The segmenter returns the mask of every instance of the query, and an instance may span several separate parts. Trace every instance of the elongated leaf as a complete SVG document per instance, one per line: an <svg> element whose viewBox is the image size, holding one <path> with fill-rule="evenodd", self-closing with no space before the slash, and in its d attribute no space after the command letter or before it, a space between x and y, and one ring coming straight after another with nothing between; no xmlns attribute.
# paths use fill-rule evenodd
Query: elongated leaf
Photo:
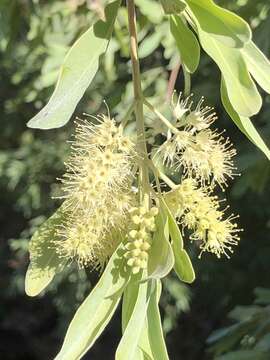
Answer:
<svg viewBox="0 0 270 360"><path fill-rule="evenodd" d="M233 107L241 116L251 116L259 112L262 104L262 99L257 89L248 72L247 67L240 50L227 47L213 38L203 31L199 29L199 35L202 46L207 53L217 64L221 71L228 90L228 96Z"/></svg>
<svg viewBox="0 0 270 360"><path fill-rule="evenodd" d="M81 358L92 346L108 324L116 309L125 287L129 280L129 272L125 270L125 260L123 256L122 243L111 258L103 274L95 287L79 308L70 324L62 347L60 352L55 359L60 360L76 360Z"/></svg>
<svg viewBox="0 0 270 360"><path fill-rule="evenodd" d="M188 4L200 25L201 29L207 33L211 34L212 38L221 42L225 45L231 47L235 47L239 48L243 47L245 43L249 42L251 39L251 31L249 25L241 18L235 14L217 5L211 0L185 0Z"/></svg>
<svg viewBox="0 0 270 360"><path fill-rule="evenodd" d="M148 278L161 278L166 276L170 272L174 265L174 257L173 253L172 248L169 241L169 232L168 217L160 211L157 217L156 223L157 227L153 239L153 243L150 250L149 254L148 267Z"/></svg>
<svg viewBox="0 0 270 360"><path fill-rule="evenodd" d="M139 285L138 293L135 305L131 316L129 320L125 330L122 338L117 349L115 357L116 360L124 360L128 359L131 360L135 360L138 353L138 346L140 338L146 318L147 310L151 295L153 291L153 280L149 280L144 282Z"/></svg>
<svg viewBox="0 0 270 360"><path fill-rule="evenodd" d="M266 57L255 44L251 41L245 45L245 47L241 50L244 56L249 71L252 75L256 81L266 92L270 94L270 61Z"/></svg>
<svg viewBox="0 0 270 360"><path fill-rule="evenodd" d="M166 201L162 201L162 205L167 213L169 226L169 230L171 238L172 246L173 251L175 260L174 269L177 275L181 281L188 283L192 283L195 279L195 273L193 268L192 263L187 253L184 249L184 244L182 236L178 226L173 215L165 202Z"/></svg>
<svg viewBox="0 0 270 360"><path fill-rule="evenodd" d="M132 281L130 281L124 292L122 304L122 333L124 333L130 319L134 310L135 305L137 300L140 283L139 281L142 277L142 274L138 274ZM145 321L140 338L136 351L136 355L134 356L136 360L143 359L154 359L152 355L148 337L148 332L147 321Z"/></svg>
<svg viewBox="0 0 270 360"><path fill-rule="evenodd" d="M161 38L162 38L162 34L160 32L156 32L151 35L146 37L141 43L139 47L139 56L141 59L146 57L152 54L157 48L160 44Z"/></svg>
<svg viewBox="0 0 270 360"><path fill-rule="evenodd" d="M136 4L139 8L141 13L149 19L151 23L158 24L162 21L163 15L162 7L160 3L155 0L136 0Z"/></svg>
<svg viewBox="0 0 270 360"><path fill-rule="evenodd" d="M155 289L151 296L147 312L148 334L151 350L154 360L169 360L165 342L164 340L159 309L158 305L161 293L161 284L160 280L156 280L156 284Z"/></svg>
<svg viewBox="0 0 270 360"><path fill-rule="evenodd" d="M170 17L170 26L172 34L176 42L177 47L179 51L182 63L186 66L187 70L191 73L195 72L198 66L200 58L200 47L196 37L193 32L189 29L180 16L175 15Z"/></svg>
<svg viewBox="0 0 270 360"><path fill-rule="evenodd" d="M165 13L168 14L178 14L185 10L186 6L186 4L184 1L180 0L161 0L161 3Z"/></svg>
<svg viewBox="0 0 270 360"><path fill-rule="evenodd" d="M120 4L120 0L116 0L109 4L105 9L105 21L100 20L95 24L79 38L71 48L66 56L60 72L56 87L47 105L35 116L28 122L27 127L45 129L57 128L66 124L74 111L76 106L93 79L98 69L100 56L106 51L113 27L118 8Z"/></svg>
<svg viewBox="0 0 270 360"><path fill-rule="evenodd" d="M61 208L59 208L34 234L31 240L29 248L30 256L30 264L27 271L25 279L25 291L28 296L37 296L52 280L56 274L62 270L66 262L64 259L59 257L55 250L54 240L56 239L55 231L56 227L63 221L64 214Z"/></svg>
<svg viewBox="0 0 270 360"><path fill-rule="evenodd" d="M221 86L221 96L223 105L231 118L242 132L247 136L247 138L263 152L270 161L270 151L251 121L248 117L245 117L238 115L231 105L225 83L222 79Z"/></svg>

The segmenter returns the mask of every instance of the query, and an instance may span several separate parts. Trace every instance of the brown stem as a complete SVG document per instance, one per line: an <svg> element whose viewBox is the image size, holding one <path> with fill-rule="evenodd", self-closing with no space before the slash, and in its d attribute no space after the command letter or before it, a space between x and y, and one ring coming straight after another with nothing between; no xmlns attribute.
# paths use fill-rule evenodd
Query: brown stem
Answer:
<svg viewBox="0 0 270 360"><path fill-rule="evenodd" d="M168 83L166 98L166 101L169 102L170 102L172 97L175 86L176 81L181 67L181 63L179 62L173 69L171 72Z"/></svg>

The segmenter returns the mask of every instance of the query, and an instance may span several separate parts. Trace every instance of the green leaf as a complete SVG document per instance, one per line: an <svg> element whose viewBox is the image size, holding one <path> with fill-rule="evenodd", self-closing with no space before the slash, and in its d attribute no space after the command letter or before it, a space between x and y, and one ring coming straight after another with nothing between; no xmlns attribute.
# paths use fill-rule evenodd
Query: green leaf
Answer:
<svg viewBox="0 0 270 360"><path fill-rule="evenodd" d="M165 14L178 14L185 10L186 6L186 4L184 1L178 0L161 0L161 3Z"/></svg>
<svg viewBox="0 0 270 360"><path fill-rule="evenodd" d="M151 35L146 37L140 44L139 49L139 56L141 59L146 57L152 54L153 51L157 49L160 44L162 36L163 35L159 32L156 32Z"/></svg>
<svg viewBox="0 0 270 360"><path fill-rule="evenodd" d="M194 73L198 66L200 58L200 47L196 37L193 32L189 29L180 16L175 15L170 17L170 24L171 32L176 42L177 47L179 51L181 60L182 62L190 73Z"/></svg>
<svg viewBox="0 0 270 360"><path fill-rule="evenodd" d="M247 65L249 71L256 81L266 92L270 94L270 62L267 58L252 41L245 45L245 47L241 50Z"/></svg>
<svg viewBox="0 0 270 360"><path fill-rule="evenodd" d="M161 210L157 216L156 223L157 228L154 234L153 239L153 243L150 250L149 254L148 267L148 278L161 278L166 276L170 272L174 265L174 257L173 253L172 248L169 241L169 231L168 218Z"/></svg>
<svg viewBox="0 0 270 360"><path fill-rule="evenodd" d="M233 107L241 116L251 116L258 113L262 104L262 100L256 86L251 78L244 60L241 51L237 49L227 47L217 41L203 31L199 30L199 35L202 46L207 53L217 64L221 71L228 90L228 96Z"/></svg>
<svg viewBox="0 0 270 360"><path fill-rule="evenodd" d="M150 300L150 297L153 291L153 280L149 280L139 284L138 293L134 307L131 315L129 320L127 324L122 338L118 346L115 357L116 360L127 360L125 359L133 360L137 360L138 350L138 346L140 338L144 325L146 317L148 305Z"/></svg>
<svg viewBox="0 0 270 360"><path fill-rule="evenodd" d="M149 341L154 360L169 360L165 342L164 340L159 309L158 305L161 293L161 284L160 280L156 280L156 284L155 289L151 296L147 312L147 324Z"/></svg>
<svg viewBox="0 0 270 360"><path fill-rule="evenodd" d="M212 38L221 42L226 46L239 48L243 47L245 43L249 42L251 39L251 31L249 26L242 18L231 12L217 5L211 0L186 0L189 6L196 18L199 23L202 30L210 34Z"/></svg>
<svg viewBox="0 0 270 360"><path fill-rule="evenodd" d="M56 237L55 232L56 227L63 221L64 215L61 206L34 234L30 242L29 248L30 256L30 263L26 274L25 283L25 291L28 296L37 296L52 280L57 272L58 274L63 268L66 262L67 261L59 257L55 250L55 246L54 241Z"/></svg>
<svg viewBox="0 0 270 360"><path fill-rule="evenodd" d="M178 226L175 219L167 205L163 200L162 205L167 213L169 225L169 229L175 261L174 265L174 269L180 280L187 283L192 283L195 279L195 273L193 268L192 263L187 253L184 249L184 244L182 236Z"/></svg>
<svg viewBox="0 0 270 360"><path fill-rule="evenodd" d="M123 246L121 243L120 245L111 258L105 269L99 281L95 287L79 308L70 324L62 347L59 354L57 355L56 360L79 359L89 350L106 327L113 315L119 302L125 287L129 280L129 273L125 268L125 260L123 256Z"/></svg>
<svg viewBox="0 0 270 360"><path fill-rule="evenodd" d="M155 0L136 0L136 4L139 8L141 13L148 18L151 23L156 24L160 24L163 18L163 14L161 5Z"/></svg>
<svg viewBox="0 0 270 360"><path fill-rule="evenodd" d="M229 99L227 89L224 81L222 78L221 87L221 97L223 105L231 118L241 131L245 134L247 138L263 152L270 161L270 151L269 149L259 134L251 121L248 117L240 116L233 108L231 104Z"/></svg>
<svg viewBox="0 0 270 360"><path fill-rule="evenodd" d="M133 280L129 282L124 292L122 304L122 334L125 330L131 317L137 300L140 283L142 277L142 273L138 274ZM148 359L152 360L153 358L148 337L148 328L147 321L145 321L140 338L136 351L135 359L142 359L146 360Z"/></svg>
<svg viewBox="0 0 270 360"><path fill-rule="evenodd" d="M32 128L46 129L57 128L63 126L68 122L78 103L86 90L92 81L98 69L100 56L106 51L112 31L118 8L120 4L121 0L115 0L105 8L105 21L100 20L96 23L77 40L68 53L61 68L56 87L47 105L35 116L29 121L27 125Z"/></svg>

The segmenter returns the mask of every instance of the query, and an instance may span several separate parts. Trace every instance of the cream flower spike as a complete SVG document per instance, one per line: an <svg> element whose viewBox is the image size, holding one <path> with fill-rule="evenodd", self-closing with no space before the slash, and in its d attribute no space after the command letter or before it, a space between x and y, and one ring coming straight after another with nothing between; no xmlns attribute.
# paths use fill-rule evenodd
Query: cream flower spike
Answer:
<svg viewBox="0 0 270 360"><path fill-rule="evenodd" d="M231 159L236 155L236 151L233 147L228 138L223 138L223 132L213 131L210 127L217 118L216 114L210 106L203 106L204 100L203 96L193 110L193 102L189 97L183 100L181 92L176 103L172 99L173 109L173 115L178 119L175 130L171 136L159 147L158 154L160 154L164 164L177 170L180 170L185 177L190 177L194 178L204 186L210 185L214 187L217 183L223 191L229 179L233 179L238 174Z"/></svg>
<svg viewBox="0 0 270 360"><path fill-rule="evenodd" d="M234 252L232 246L237 245L239 241L239 237L238 233L242 231L234 221L238 217L233 214L224 219L224 214L228 207L222 210L220 207L220 202L216 196L212 195L212 188L200 188L194 179L189 178L184 180L176 189L164 195L169 207L176 218L178 218L183 228L187 228L191 233L190 239L193 241L199 241L201 252L199 258L206 251L214 254L219 258L223 255L229 258L229 254Z"/></svg>
<svg viewBox="0 0 270 360"><path fill-rule="evenodd" d="M63 207L66 217L65 221L57 230L57 238L55 242L57 251L60 256L70 260L77 260L79 267L89 266L93 269L97 268L101 269L112 254L121 240L129 215L130 208L136 204L136 195L131 191L133 179L132 173L135 162L135 147L128 137L124 136L121 128L117 127L115 121L103 115L94 118L97 122L96 126L86 120L80 120L76 122L76 129L75 138L72 142L71 154L66 164L66 172L62 179L62 187L64 202Z"/></svg>

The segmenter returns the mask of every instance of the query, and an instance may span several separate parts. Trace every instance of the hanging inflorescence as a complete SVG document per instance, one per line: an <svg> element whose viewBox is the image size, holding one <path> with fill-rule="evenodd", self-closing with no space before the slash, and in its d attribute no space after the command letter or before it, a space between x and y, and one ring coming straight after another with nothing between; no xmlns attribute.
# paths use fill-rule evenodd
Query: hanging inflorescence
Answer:
<svg viewBox="0 0 270 360"><path fill-rule="evenodd" d="M60 256L77 260L80 266L89 266L93 268L102 268L121 240L122 230L125 226L126 216L136 200L131 188L133 176L132 171L136 154L134 145L123 133L122 129L116 126L115 121L106 116L101 115L95 119L99 122L96 126L85 120L76 121L76 134L71 146L72 152L66 164L66 172L61 181L64 201L64 210L67 214L66 219L57 229L56 249Z"/></svg>
<svg viewBox="0 0 270 360"><path fill-rule="evenodd" d="M142 192L136 178L136 168L143 161L136 153L135 146L129 138L123 134L123 129L107 116L101 115L95 118L97 125L85 120L77 120L75 138L71 143L71 154L66 164L66 172L61 180L64 203L63 211L67 214L61 224L57 227L56 250L60 256L77 260L79 266L88 266L102 269L120 242L124 243L126 263L134 274L147 268L149 253L153 239L153 234L156 230L155 218L159 211L151 199L139 201L138 192L131 190L135 188ZM184 100L180 96L172 109L175 126L167 130L165 142L159 147L157 154L162 157L164 164L180 175L181 181L168 192L154 195L154 203L159 204L159 196L163 196L170 210L182 228L182 232L189 231L190 240L198 243L201 250L200 255L206 251L214 254L219 258L223 255L229 257L239 240L239 230L235 221L237 215L225 216L226 209L212 192L218 184L223 190L229 180L236 175L232 159L236 152L228 138L224 138L217 130L213 131L210 127L217 118L211 107L203 107L204 98L194 107L190 97Z"/></svg>

